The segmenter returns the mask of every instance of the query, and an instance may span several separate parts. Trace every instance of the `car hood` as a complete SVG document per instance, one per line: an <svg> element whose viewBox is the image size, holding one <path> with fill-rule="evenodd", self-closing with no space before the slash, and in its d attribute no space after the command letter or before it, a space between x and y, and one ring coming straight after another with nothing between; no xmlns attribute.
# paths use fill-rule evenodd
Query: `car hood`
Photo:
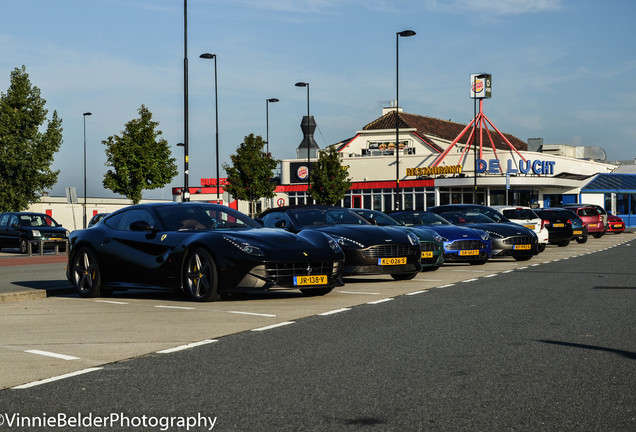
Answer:
<svg viewBox="0 0 636 432"><path fill-rule="evenodd" d="M68 231L66 228L62 227L54 227L45 226L41 227L20 227L21 230L25 232L30 231L28 232L38 231L44 236L48 234L64 234Z"/></svg>
<svg viewBox="0 0 636 432"><path fill-rule="evenodd" d="M344 224L340 225L330 225L320 226L313 228L307 228L303 231L309 230L310 231L314 230L332 235L346 237L367 246L381 244L392 243L410 244L407 235L408 231L398 227L390 227L371 225L348 225Z"/></svg>
<svg viewBox="0 0 636 432"><path fill-rule="evenodd" d="M505 237L524 235L533 235L529 229L517 224L505 223L477 223L473 224L462 225L474 228L497 233Z"/></svg>
<svg viewBox="0 0 636 432"><path fill-rule="evenodd" d="M450 225L417 225L412 227L428 229L436 232L443 237L449 240L458 240L475 239L484 240L480 237L482 236L482 232L475 229L469 227Z"/></svg>

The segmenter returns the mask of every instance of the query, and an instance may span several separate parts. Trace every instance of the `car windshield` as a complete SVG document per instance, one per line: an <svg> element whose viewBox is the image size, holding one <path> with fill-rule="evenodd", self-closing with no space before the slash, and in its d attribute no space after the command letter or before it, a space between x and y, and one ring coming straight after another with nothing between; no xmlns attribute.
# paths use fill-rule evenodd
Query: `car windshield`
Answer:
<svg viewBox="0 0 636 432"><path fill-rule="evenodd" d="M370 223L360 216L353 212L347 209L327 209L311 208L309 209L295 209L290 211L289 213L295 224L301 227L312 227L329 225L344 224L369 225Z"/></svg>
<svg viewBox="0 0 636 432"><path fill-rule="evenodd" d="M452 225L449 221L442 217L434 213L430 212L409 212L403 213L392 214L393 218L403 223L407 226L424 225L428 226L445 225Z"/></svg>
<svg viewBox="0 0 636 432"><path fill-rule="evenodd" d="M510 219L535 219L539 217L532 210L528 209L503 209L503 215Z"/></svg>
<svg viewBox="0 0 636 432"><path fill-rule="evenodd" d="M49 216L45 214L28 214L26 215L19 215L20 226L25 227L59 227L60 225L54 220Z"/></svg>
<svg viewBox="0 0 636 432"><path fill-rule="evenodd" d="M227 228L256 228L261 226L249 217L228 207L217 205L185 205L170 205L157 207L156 210L166 228L167 231L181 231L204 230Z"/></svg>
<svg viewBox="0 0 636 432"><path fill-rule="evenodd" d="M490 218L484 214L477 212L446 212L441 215L454 224L465 224L488 223L496 223L496 221Z"/></svg>
<svg viewBox="0 0 636 432"><path fill-rule="evenodd" d="M353 211L366 219L373 222L378 225L383 226L396 226L401 224L395 220L388 216L383 213L375 211L355 210Z"/></svg>

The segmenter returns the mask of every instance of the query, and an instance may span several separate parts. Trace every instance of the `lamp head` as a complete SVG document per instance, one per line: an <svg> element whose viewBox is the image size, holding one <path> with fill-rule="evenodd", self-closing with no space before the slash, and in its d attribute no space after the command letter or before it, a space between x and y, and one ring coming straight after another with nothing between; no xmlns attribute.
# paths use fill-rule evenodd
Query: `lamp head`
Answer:
<svg viewBox="0 0 636 432"><path fill-rule="evenodd" d="M411 30L406 30L396 33L401 37L408 37L416 35L416 32Z"/></svg>
<svg viewBox="0 0 636 432"><path fill-rule="evenodd" d="M271 103L278 102L279 102L279 99L275 98L270 98L266 100L268 101L266 102L273 102Z"/></svg>
<svg viewBox="0 0 636 432"><path fill-rule="evenodd" d="M83 113L83 116L90 116L93 114L90 112L87 112Z"/></svg>
<svg viewBox="0 0 636 432"><path fill-rule="evenodd" d="M309 86L309 83L303 82L297 82L295 85L295 86L300 87L305 87Z"/></svg>
<svg viewBox="0 0 636 432"><path fill-rule="evenodd" d="M200 58L205 59L215 59L216 57L216 55L215 54L205 53L200 55Z"/></svg>

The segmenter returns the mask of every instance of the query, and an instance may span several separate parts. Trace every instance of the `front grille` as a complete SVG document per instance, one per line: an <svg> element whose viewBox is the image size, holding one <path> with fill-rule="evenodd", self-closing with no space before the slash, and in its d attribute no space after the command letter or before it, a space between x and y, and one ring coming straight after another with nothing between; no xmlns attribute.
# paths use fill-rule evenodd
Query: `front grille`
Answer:
<svg viewBox="0 0 636 432"><path fill-rule="evenodd" d="M431 242L421 242L421 250L424 252L428 251L432 251L434 252L439 250L441 248L440 247L437 243Z"/></svg>
<svg viewBox="0 0 636 432"><path fill-rule="evenodd" d="M530 236L514 236L516 237L512 237L505 239L504 240L504 244L509 245L531 244L536 243L536 239L534 237Z"/></svg>
<svg viewBox="0 0 636 432"><path fill-rule="evenodd" d="M385 245L376 245L362 251L363 258L384 258L401 257L413 255L418 255L420 251L420 247L401 244L387 244Z"/></svg>
<svg viewBox="0 0 636 432"><path fill-rule="evenodd" d="M445 248L451 250L468 250L483 249L487 246L484 243L478 240L458 240L451 243Z"/></svg>
<svg viewBox="0 0 636 432"><path fill-rule="evenodd" d="M323 262L320 261L316 262L284 263L266 264L266 278L270 279L290 278L294 276L317 275L325 275L332 276L334 269L334 263L330 261Z"/></svg>

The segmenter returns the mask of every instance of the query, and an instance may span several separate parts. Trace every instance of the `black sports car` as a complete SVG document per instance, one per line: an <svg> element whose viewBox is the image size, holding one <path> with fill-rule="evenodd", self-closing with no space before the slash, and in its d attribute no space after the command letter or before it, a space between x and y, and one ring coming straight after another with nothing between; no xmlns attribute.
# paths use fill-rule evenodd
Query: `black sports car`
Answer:
<svg viewBox="0 0 636 432"><path fill-rule="evenodd" d="M436 231L429 229L412 227L408 227L390 216L377 210L365 209L351 209L356 213L375 225L386 226L400 227L405 230L413 232L419 239L421 246L421 263L424 270L437 270L444 262L444 247L443 238Z"/></svg>
<svg viewBox="0 0 636 432"><path fill-rule="evenodd" d="M396 227L386 227L374 225L347 208L315 205L291 206L270 209L260 214L260 219L266 227L284 228L292 232L300 233L310 231L318 231L328 234L339 243L345 254L345 262L344 275L379 274L390 274L395 280L406 280L414 278L422 268L420 263L421 249L420 242L415 234Z"/></svg>
<svg viewBox="0 0 636 432"><path fill-rule="evenodd" d="M96 297L115 290L137 287L166 287L186 292L194 301L213 301L231 290L282 288L299 289L306 295L324 295L337 286L341 286L344 256L342 249L330 236L312 230L296 234L281 230L267 229L242 213L221 205L202 203L156 203L130 206L110 214L92 228L71 232L67 276L81 297Z"/></svg>

